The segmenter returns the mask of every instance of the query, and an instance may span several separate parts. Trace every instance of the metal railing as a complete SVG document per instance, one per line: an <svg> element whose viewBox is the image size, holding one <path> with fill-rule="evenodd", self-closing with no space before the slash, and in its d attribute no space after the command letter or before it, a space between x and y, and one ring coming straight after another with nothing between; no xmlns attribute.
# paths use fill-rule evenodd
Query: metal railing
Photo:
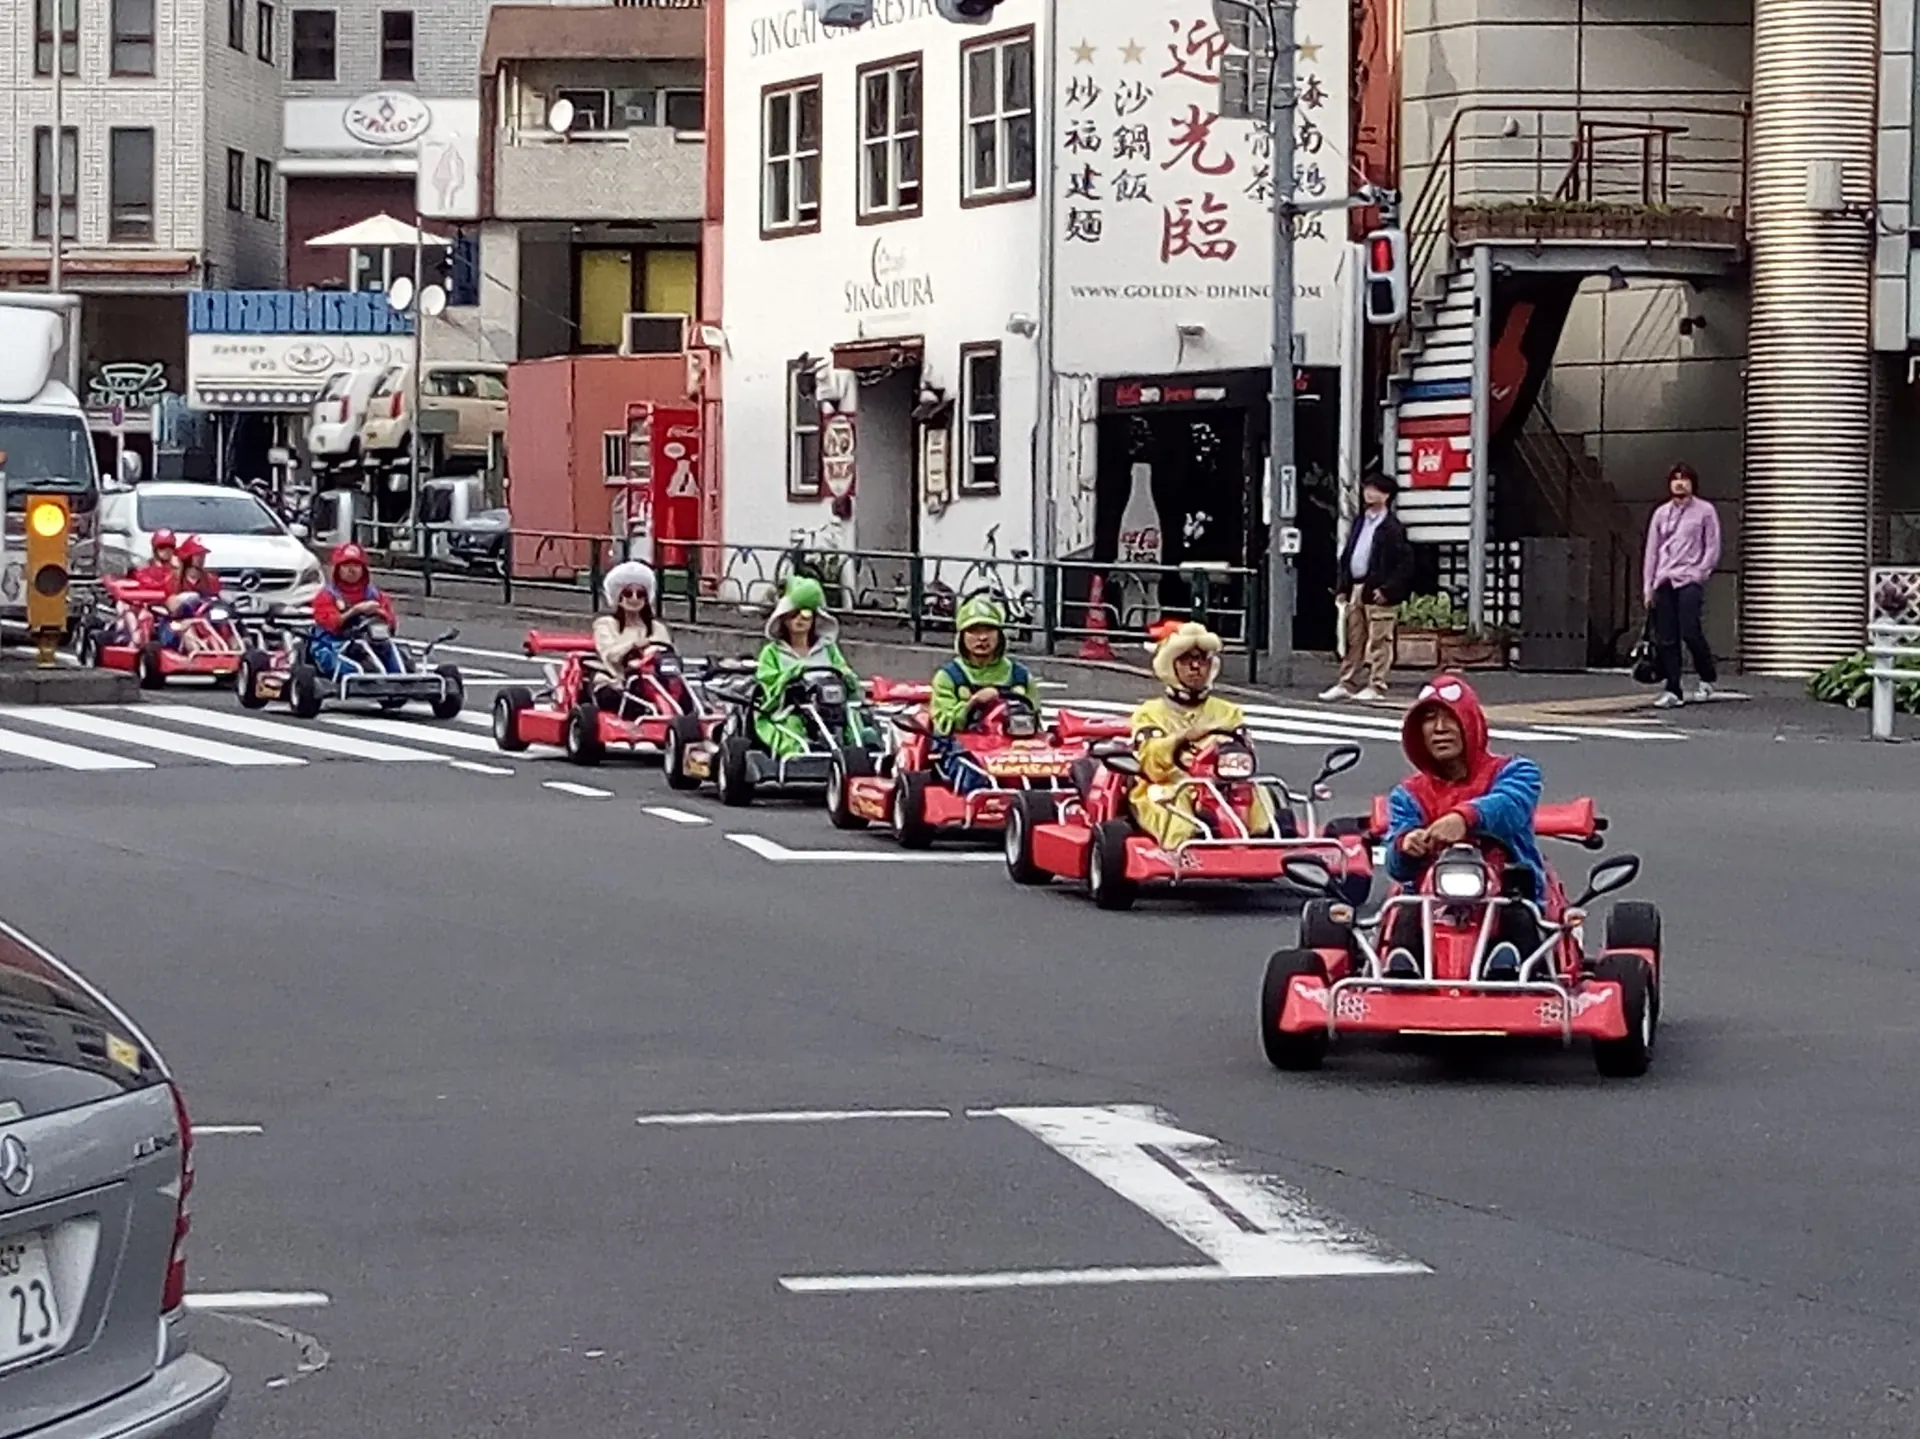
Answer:
<svg viewBox="0 0 1920 1439"><path fill-rule="evenodd" d="M1409 238L1409 279L1415 293L1436 267L1448 262L1462 207L1577 207L1683 211L1744 221L1747 199L1747 164L1750 106L1742 102L1721 106L1522 105L1470 104L1457 109L1431 161L1407 169L1427 171L1404 222Z"/></svg>
<svg viewBox="0 0 1920 1439"><path fill-rule="evenodd" d="M1871 731L1873 739L1887 741L1894 739L1897 692L1903 686L1920 687L1920 625L1899 623L1881 618L1870 625L1867 653L1869 660L1868 676L1871 680Z"/></svg>
<svg viewBox="0 0 1920 1439"><path fill-rule="evenodd" d="M1240 564L1147 565L1035 559L1027 554L950 555L834 549L797 535L787 546L660 540L644 555L658 575L663 619L711 623L716 611L766 615L794 574L807 574L821 583L829 610L842 622L861 626L847 637L924 643L930 636L951 635L958 603L977 591L991 594L1007 613L1010 642L1017 648L1054 655L1064 643L1097 650L1097 642L1145 644L1148 628L1166 615L1199 620L1221 637L1229 653L1244 660L1247 679L1256 681L1264 633L1263 589L1258 571ZM453 543L463 532L428 525L424 555L404 527L362 520L355 533L376 568L417 574L426 597L450 583L494 587L504 605L536 595L568 595L598 605L601 579L614 564L630 557L631 540L613 535L516 529L501 536L495 549L463 558Z"/></svg>

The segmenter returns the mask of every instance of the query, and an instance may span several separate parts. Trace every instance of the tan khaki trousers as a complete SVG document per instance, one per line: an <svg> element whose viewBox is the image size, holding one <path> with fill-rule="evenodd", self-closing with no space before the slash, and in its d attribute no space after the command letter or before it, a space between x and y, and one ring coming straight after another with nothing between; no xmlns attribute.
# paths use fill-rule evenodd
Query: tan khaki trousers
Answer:
<svg viewBox="0 0 1920 1439"><path fill-rule="evenodd" d="M1364 587L1355 585L1343 606L1345 652L1339 678L1341 684L1354 691L1368 685L1377 690L1385 690L1393 661L1397 609L1392 607L1366 603Z"/></svg>

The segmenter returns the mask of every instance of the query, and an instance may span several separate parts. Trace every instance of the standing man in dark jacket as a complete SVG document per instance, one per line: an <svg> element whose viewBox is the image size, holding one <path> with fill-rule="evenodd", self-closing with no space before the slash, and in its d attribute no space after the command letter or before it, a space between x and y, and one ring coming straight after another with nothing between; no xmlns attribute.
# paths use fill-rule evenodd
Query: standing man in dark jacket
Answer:
<svg viewBox="0 0 1920 1439"><path fill-rule="evenodd" d="M1366 702L1384 699L1394 654L1397 607L1410 596L1414 575L1414 556L1405 528L1389 510L1394 490L1393 480L1378 471L1370 471L1362 484L1363 511L1351 529L1339 565L1346 651L1337 682L1318 697L1325 702L1355 699Z"/></svg>

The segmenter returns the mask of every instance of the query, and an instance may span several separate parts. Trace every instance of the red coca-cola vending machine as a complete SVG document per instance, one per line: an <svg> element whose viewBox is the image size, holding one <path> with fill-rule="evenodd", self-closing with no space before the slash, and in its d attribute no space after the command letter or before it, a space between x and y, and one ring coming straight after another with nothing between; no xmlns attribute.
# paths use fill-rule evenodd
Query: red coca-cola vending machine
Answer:
<svg viewBox="0 0 1920 1439"><path fill-rule="evenodd" d="M682 567L691 563L697 551L690 546L699 540L704 486L704 462L700 413L694 406L642 402L630 404L627 411L627 461L624 532L628 537L628 554L647 554L649 547L659 566Z"/></svg>

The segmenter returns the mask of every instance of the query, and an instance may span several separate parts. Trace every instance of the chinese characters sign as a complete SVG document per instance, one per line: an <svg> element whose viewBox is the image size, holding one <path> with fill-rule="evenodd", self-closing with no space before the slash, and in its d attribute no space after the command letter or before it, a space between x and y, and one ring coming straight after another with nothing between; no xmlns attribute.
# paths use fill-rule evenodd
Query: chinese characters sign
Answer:
<svg viewBox="0 0 1920 1439"><path fill-rule="evenodd" d="M1208 0L1061 0L1055 153L1056 365L1068 372L1103 373L1259 367L1268 363L1274 186L1270 141L1263 125L1221 116L1221 62L1227 48ZM1346 156L1350 123L1347 14L1345 0L1300 0L1296 21L1295 193L1299 200L1329 199L1351 189ZM1337 273L1345 237L1344 214L1302 216L1297 225L1295 330L1305 334L1308 364L1335 364L1340 322ZM1201 327L1194 344L1179 339L1181 327Z"/></svg>

